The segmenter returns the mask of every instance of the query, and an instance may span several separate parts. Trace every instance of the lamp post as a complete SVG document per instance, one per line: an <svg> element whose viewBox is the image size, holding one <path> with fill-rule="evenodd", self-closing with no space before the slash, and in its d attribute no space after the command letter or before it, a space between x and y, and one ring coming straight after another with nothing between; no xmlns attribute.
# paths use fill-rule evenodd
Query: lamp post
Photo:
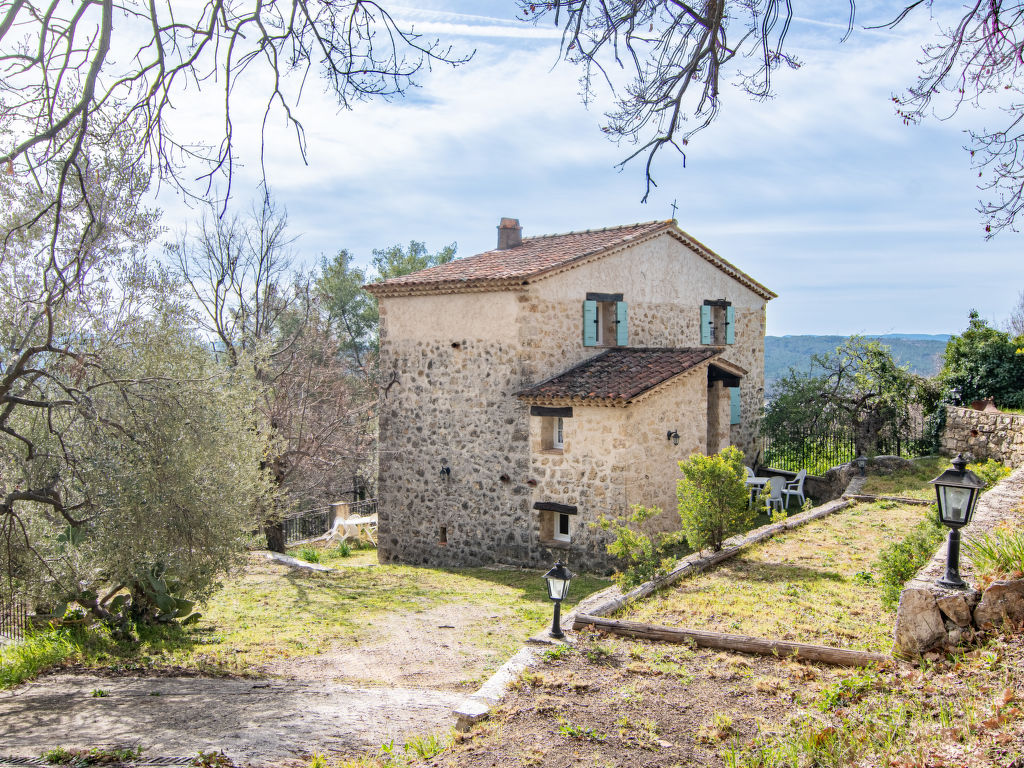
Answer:
<svg viewBox="0 0 1024 768"><path fill-rule="evenodd" d="M854 463L859 470L861 478L866 476L866 467L868 463L867 456L861 455L854 459Z"/></svg>
<svg viewBox="0 0 1024 768"><path fill-rule="evenodd" d="M966 469L967 460L959 453L952 461L952 467L929 482L935 486L941 524L951 528L948 539L946 573L935 582L945 588L964 589L968 587L959 574L960 529L970 522L980 492L984 486L984 482L976 475Z"/></svg>
<svg viewBox="0 0 1024 768"><path fill-rule="evenodd" d="M565 634L561 631L560 622L560 603L567 596L570 582L573 575L559 560L544 576L546 583L549 598L554 602L554 612L552 625L549 635L555 638L563 638Z"/></svg>

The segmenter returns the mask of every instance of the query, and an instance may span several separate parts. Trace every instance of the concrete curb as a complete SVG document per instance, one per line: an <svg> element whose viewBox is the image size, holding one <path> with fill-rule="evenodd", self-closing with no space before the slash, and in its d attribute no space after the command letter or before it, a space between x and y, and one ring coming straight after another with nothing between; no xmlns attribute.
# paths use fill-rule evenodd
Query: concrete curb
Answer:
<svg viewBox="0 0 1024 768"><path fill-rule="evenodd" d="M280 563L295 568L321 572L329 572L335 570L331 567L305 561L286 555L279 553L267 551L260 552L265 559Z"/></svg>
<svg viewBox="0 0 1024 768"><path fill-rule="evenodd" d="M681 560L669 573L639 586L623 594L617 585L586 597L569 613L562 618L561 625L564 631L570 631L577 615L582 613L597 616L605 616L615 612L629 603L643 598L685 576L696 573L730 558L749 546L851 506L856 502L840 498L806 512L795 515L780 523L773 523L727 540L722 550L707 556L694 553ZM457 730L466 731L474 724L484 719L505 694L509 685L537 660L538 649L524 646L476 692L465 699L453 710ZM529 639L535 643L555 643L541 633Z"/></svg>

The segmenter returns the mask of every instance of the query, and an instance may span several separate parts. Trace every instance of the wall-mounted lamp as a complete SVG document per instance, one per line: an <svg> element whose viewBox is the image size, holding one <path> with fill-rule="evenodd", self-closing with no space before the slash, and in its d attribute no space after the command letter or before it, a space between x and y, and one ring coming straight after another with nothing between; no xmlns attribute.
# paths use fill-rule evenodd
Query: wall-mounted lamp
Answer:
<svg viewBox="0 0 1024 768"><path fill-rule="evenodd" d="M667 439L671 441L674 446L678 446L680 438L678 431L674 430L667 431Z"/></svg>
<svg viewBox="0 0 1024 768"><path fill-rule="evenodd" d="M450 479L451 474L451 470L449 466L444 462L443 462L439 473L442 480Z"/></svg>

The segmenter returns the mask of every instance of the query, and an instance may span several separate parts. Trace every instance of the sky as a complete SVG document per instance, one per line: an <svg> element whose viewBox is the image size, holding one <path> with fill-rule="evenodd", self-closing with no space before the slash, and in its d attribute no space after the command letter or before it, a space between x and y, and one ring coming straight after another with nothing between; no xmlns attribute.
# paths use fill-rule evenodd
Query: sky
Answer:
<svg viewBox="0 0 1024 768"><path fill-rule="evenodd" d="M645 205L643 161L615 167L631 150L608 141L599 126L609 97L603 91L589 110L579 99L578 71L558 58L559 33L550 23L537 27L516 20L513 0L401 0L408 5L387 6L395 18L474 57L458 69L436 64L403 99L360 103L341 111L313 84L307 83L298 110L309 140L306 164L279 111L268 120L264 159L273 197L287 209L297 262L312 268L344 247L364 266L374 250L419 239L432 251L454 242L463 257L494 248L499 218L518 217L527 236L673 218L673 202L680 227L780 295L768 304L768 334L959 333L973 307L997 326L1008 316L1024 286L1022 235L1007 231L986 242L978 206L977 171L970 166L964 130L998 120L997 111L964 110L950 118L906 126L895 114L891 98L914 82L920 50L942 20L921 12L892 32L857 27L846 43L842 4L814 3L815 19L796 16L790 34L790 49L804 65L776 73L774 99L758 103L729 85L718 120L689 144L685 163L665 152L653 167L657 185ZM240 165L230 205L243 210L257 194L260 172L261 83L257 72L240 85L235 117ZM215 137L220 126L216 98L179 102L180 119ZM170 238L197 216L166 186L157 197ZM888 20L868 2L859 2L861 22Z"/></svg>

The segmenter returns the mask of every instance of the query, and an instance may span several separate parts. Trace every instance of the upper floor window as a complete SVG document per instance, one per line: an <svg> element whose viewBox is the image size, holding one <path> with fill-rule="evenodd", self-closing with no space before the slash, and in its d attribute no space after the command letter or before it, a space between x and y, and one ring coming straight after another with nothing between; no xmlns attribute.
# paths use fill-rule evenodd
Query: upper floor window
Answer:
<svg viewBox="0 0 1024 768"><path fill-rule="evenodd" d="M586 299L583 303L583 346L628 346L628 315L627 304L622 299L622 294L587 293Z"/></svg>
<svg viewBox="0 0 1024 768"><path fill-rule="evenodd" d="M565 447L565 439L567 423L572 417L573 411L571 407L557 407L531 406L530 412L532 416L538 416L542 418L540 423L541 431L541 450L562 452Z"/></svg>
<svg viewBox="0 0 1024 768"><path fill-rule="evenodd" d="M718 345L733 344L735 340L735 318L734 307L725 299L718 300L706 300L700 310L700 343L708 345Z"/></svg>

